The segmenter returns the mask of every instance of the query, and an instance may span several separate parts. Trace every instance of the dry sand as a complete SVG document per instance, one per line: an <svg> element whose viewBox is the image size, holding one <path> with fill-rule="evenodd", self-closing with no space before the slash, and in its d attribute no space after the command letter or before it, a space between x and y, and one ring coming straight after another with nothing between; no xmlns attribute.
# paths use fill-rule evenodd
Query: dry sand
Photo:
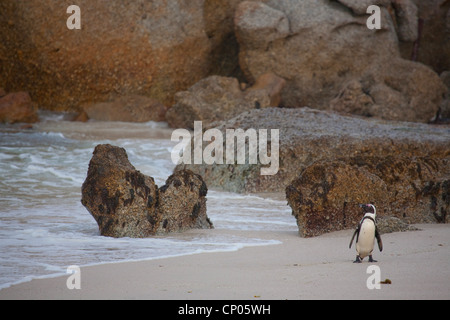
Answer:
<svg viewBox="0 0 450 320"><path fill-rule="evenodd" d="M233 299L242 300L353 299L450 299L450 225L417 225L422 231L388 234L382 236L385 248L381 254L376 248L374 254L381 272L381 280L390 279L392 284L382 284L380 289L368 290L366 283L371 274L367 274L367 268L372 265L366 260L361 264L353 264L355 249L348 249L352 230L338 232L311 239L300 238L296 233L242 232L220 230L190 231L194 233L211 232L245 235L256 238L279 240L282 244L270 246L244 248L235 252L211 253L148 261L104 265L81 268L81 290L68 290L66 284L68 276L49 279L35 280L8 288L0 291L0 299L138 299L207 300L212 299L229 300Z"/></svg>

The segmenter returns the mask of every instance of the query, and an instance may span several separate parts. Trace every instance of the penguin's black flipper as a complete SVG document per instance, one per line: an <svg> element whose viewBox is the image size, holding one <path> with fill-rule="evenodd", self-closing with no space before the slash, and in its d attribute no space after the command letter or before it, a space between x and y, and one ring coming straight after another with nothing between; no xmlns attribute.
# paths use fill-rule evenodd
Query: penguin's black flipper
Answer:
<svg viewBox="0 0 450 320"><path fill-rule="evenodd" d="M383 250L383 245L382 240L377 228L375 230L375 236L377 240L378 246L381 253Z"/></svg>
<svg viewBox="0 0 450 320"><path fill-rule="evenodd" d="M359 232L359 226L355 231L353 235L349 245L349 249L351 248L355 237Z"/></svg>

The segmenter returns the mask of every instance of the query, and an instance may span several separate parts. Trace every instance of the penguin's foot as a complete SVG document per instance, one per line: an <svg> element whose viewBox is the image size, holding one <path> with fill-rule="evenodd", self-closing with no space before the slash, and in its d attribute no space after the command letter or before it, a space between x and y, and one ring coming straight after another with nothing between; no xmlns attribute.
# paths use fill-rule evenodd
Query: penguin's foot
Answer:
<svg viewBox="0 0 450 320"><path fill-rule="evenodd" d="M370 255L369 258L369 262L374 263L375 263L379 261L373 259L372 255Z"/></svg>
<svg viewBox="0 0 450 320"><path fill-rule="evenodd" d="M356 259L353 263L362 263L362 261L359 255L355 257L357 258Z"/></svg>

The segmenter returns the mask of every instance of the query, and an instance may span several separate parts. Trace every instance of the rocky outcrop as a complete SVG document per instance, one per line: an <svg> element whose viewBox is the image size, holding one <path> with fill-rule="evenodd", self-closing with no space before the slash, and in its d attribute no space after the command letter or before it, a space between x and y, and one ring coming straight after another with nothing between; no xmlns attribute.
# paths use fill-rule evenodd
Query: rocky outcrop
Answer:
<svg viewBox="0 0 450 320"><path fill-rule="evenodd" d="M309 106L320 109L329 109L331 101L349 89L349 84L360 83L361 91L367 96L363 112L358 112L361 108L357 99L354 106L351 100L346 100L344 109L348 112L390 120L422 122L428 122L435 116L439 108L445 88L436 73L424 65L402 59L398 48L399 44L396 27L389 12L391 1L379 1L375 3L389 7L382 7L382 31L370 30L366 27L367 15L367 3L374 4L373 1L341 1L337 2L309 0L300 2L292 0L274 1L262 3L244 1L238 7L235 17L236 34L241 47L240 56L240 66L251 83L264 73L273 72L288 81L282 97L284 106L297 107ZM409 39L415 38L414 23L408 20L412 14L405 14L404 19L400 13L413 10L414 4L407 6L397 1L400 25L398 33Z"/></svg>
<svg viewBox="0 0 450 320"><path fill-rule="evenodd" d="M308 106L320 109L329 109L331 101L348 88L349 84L359 82L365 95L372 100L362 113L358 113L359 107L350 105L350 99L339 110L387 119L426 122L436 115L444 89L436 74L423 65L409 61L412 52L418 53L415 59L431 66L439 73L448 69L448 1L390 0L365 1L343 0L336 1L320 0L272 0L250 1L235 0L151 1L124 1L112 4L97 0L80 2L81 16L81 30L70 30L66 27L67 5L48 0L25 2L6 0L0 2L0 53L5 68L0 69L0 86L9 91L27 90L42 109L48 109L81 112L81 105L89 105L96 109L108 105L108 110L123 97L147 97L159 102L145 105L155 107L151 114L160 114L160 105L173 106L176 92L183 92L201 80L212 75L231 77L253 84L264 74L273 73L287 81L282 96L282 105L290 107ZM374 4L382 6L382 30L375 31L366 29L367 7ZM400 44L401 49L403 60L398 49Z"/></svg>
<svg viewBox="0 0 450 320"><path fill-rule="evenodd" d="M162 216L162 221L159 228L161 232L176 232L188 229L208 229L212 228L212 223L208 218L206 212L206 203L207 187L201 176L194 174L190 171L180 171L175 173L167 180L165 185L159 189L158 214Z"/></svg>
<svg viewBox="0 0 450 320"><path fill-rule="evenodd" d="M3 64L8 67L1 70L0 85L9 91L20 89L29 91L40 106L47 109L72 111L79 108L81 104L112 101L121 96L135 94L150 97L166 105L170 105L176 92L184 90L210 73L212 63L211 59L212 45L206 32L203 11L205 0L176 1L139 1L129 0L117 2L107 2L99 0L81 1L77 3L81 11L81 30L68 30L66 23L71 14L66 14L69 4L50 0L25 2L10 0L0 1L0 26L0 54Z"/></svg>
<svg viewBox="0 0 450 320"><path fill-rule="evenodd" d="M37 112L37 109L31 99L30 95L26 92L20 92L7 94L3 91L4 92L0 92L4 96L0 96L0 123L6 123L10 124L17 123L36 123L39 119Z"/></svg>
<svg viewBox="0 0 450 320"><path fill-rule="evenodd" d="M300 235L304 237L318 236L324 233L338 230L349 229L358 224L361 219L361 210L358 205L362 203L379 203L388 206L387 187L379 177L359 168L356 169L344 162L325 162L311 165L303 171L300 178L293 181L286 189L286 196L289 204L293 210L293 214L297 220ZM384 212L386 208L377 207L379 211ZM377 202L369 200L376 198Z"/></svg>
<svg viewBox="0 0 450 320"><path fill-rule="evenodd" d="M174 128L194 128L194 121L202 121L206 127L213 122L230 119L247 110L274 107L278 106L280 102L280 97L286 81L273 74L263 74L254 85L246 90L242 90L238 80L236 78L212 76L202 80L194 85L187 91L177 93L175 96L176 104L166 113L166 118L170 126Z"/></svg>
<svg viewBox="0 0 450 320"><path fill-rule="evenodd" d="M182 171L169 178L165 186L159 189L156 185L153 178L147 176L136 170L129 161L125 149L106 145L100 145L96 147L90 163L87 177L82 187L82 203L97 221L101 235L118 238L122 237L143 238L165 233L182 231L192 228L212 228L212 224L206 215L206 200L207 188L201 177L188 171Z"/></svg>
<svg viewBox="0 0 450 320"><path fill-rule="evenodd" d="M225 135L226 129L279 129L279 172L272 176L261 176L262 164L226 165L179 165L176 170L188 169L202 175L208 186L234 192L283 192L287 189L287 197L299 222L302 235L309 236L344 228L352 228L361 217L358 203L373 202L379 209L380 215L396 217L408 223L448 221L449 204L450 158L448 144L450 133L447 127L403 122L385 122L380 120L346 116L335 113L304 108L290 109L269 108L249 111L221 124L217 128Z"/></svg>
<svg viewBox="0 0 450 320"><path fill-rule="evenodd" d="M447 127L403 122L386 122L381 120L350 116L346 116L335 113L307 108L289 109L270 108L245 112L230 120L219 123L217 127L225 138L227 129L269 129L279 129L279 172L273 176L261 176L261 163L254 165L181 165L177 169L186 168L202 175L209 187L215 187L234 192L284 192L286 186L294 180L305 169L317 161L331 161L352 156L403 156L408 158L421 157L444 158L448 157L448 142L450 138L450 134Z"/></svg>

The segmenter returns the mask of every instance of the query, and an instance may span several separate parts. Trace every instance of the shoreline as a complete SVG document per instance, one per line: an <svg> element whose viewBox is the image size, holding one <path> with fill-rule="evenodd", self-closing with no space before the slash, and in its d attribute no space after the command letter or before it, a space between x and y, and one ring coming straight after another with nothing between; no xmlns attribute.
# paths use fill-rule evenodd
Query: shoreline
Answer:
<svg viewBox="0 0 450 320"><path fill-rule="evenodd" d="M380 280L391 279L392 285L381 284L381 289L369 290L366 284L371 275L367 273L367 268L372 265L365 260L362 264L352 264L356 252L347 248L353 230L340 231L314 238L300 238L296 232L240 231L215 230L221 232L278 241L282 244L248 247L230 252L202 253L176 257L143 261L96 265L81 268L81 290L69 290L66 285L69 275L59 277L33 280L0 290L0 300L15 299L60 299L91 300L104 299L211 300L261 300L338 299L450 299L450 269L446 268L450 259L450 225L416 225L422 230L381 235L386 248L382 254L375 249L374 255L381 272Z"/></svg>

